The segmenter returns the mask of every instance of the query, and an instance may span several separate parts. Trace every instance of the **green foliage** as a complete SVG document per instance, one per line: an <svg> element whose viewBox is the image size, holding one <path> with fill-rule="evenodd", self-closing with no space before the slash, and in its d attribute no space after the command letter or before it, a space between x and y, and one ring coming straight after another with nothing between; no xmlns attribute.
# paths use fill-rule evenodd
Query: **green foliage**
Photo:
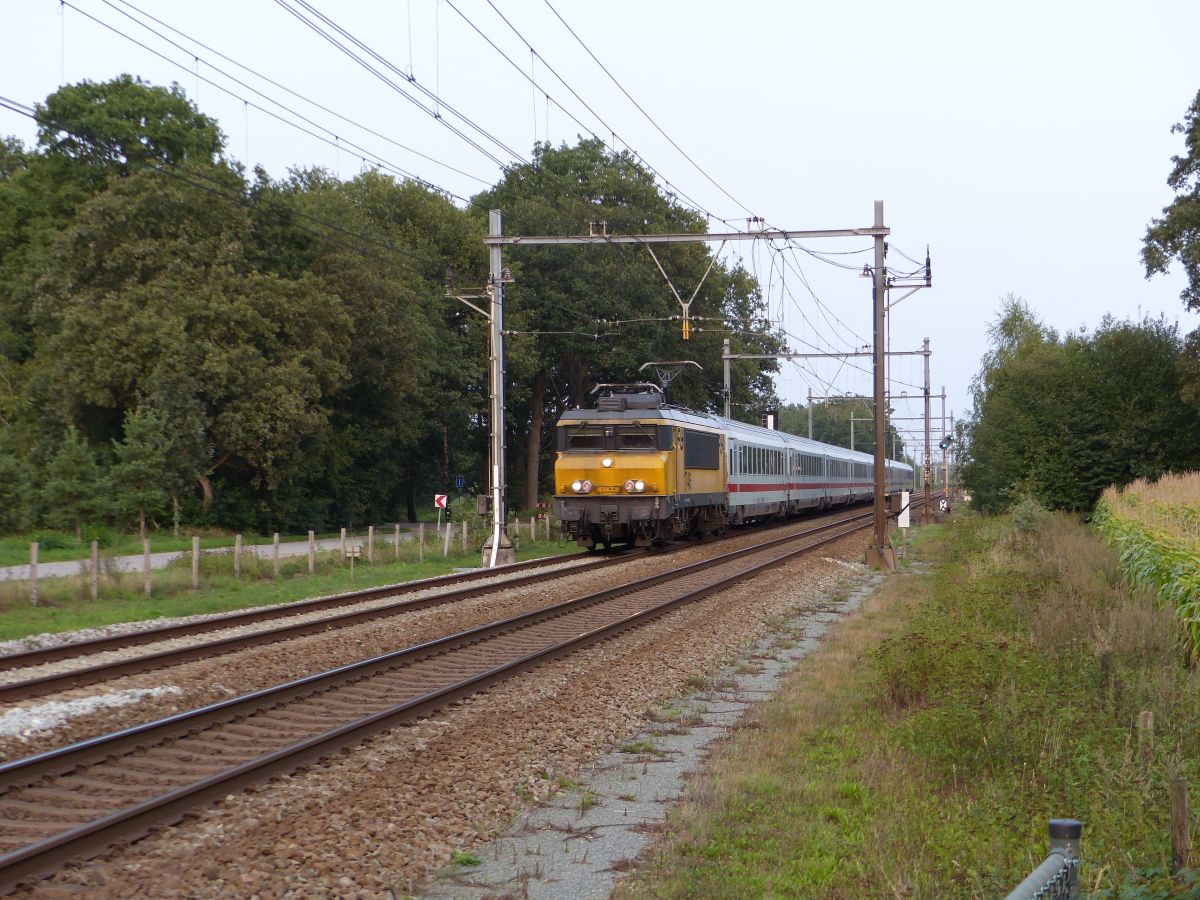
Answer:
<svg viewBox="0 0 1200 900"><path fill-rule="evenodd" d="M189 161L215 162L224 148L224 138L214 121L200 113L177 84L168 89L152 86L138 78L122 75L104 84L87 81L63 87L36 106L35 117L39 126L39 143L50 156L61 156L97 167L115 167L124 173L141 164L177 164Z"/></svg>
<svg viewBox="0 0 1200 900"><path fill-rule="evenodd" d="M26 526L30 518L31 482L28 471L15 456L0 452L0 534L22 530Z"/></svg>
<svg viewBox="0 0 1200 900"><path fill-rule="evenodd" d="M1014 524L1019 531L1027 533L1035 533L1045 521L1048 511L1032 496L1024 495L1013 506L1011 511Z"/></svg>
<svg viewBox="0 0 1200 900"><path fill-rule="evenodd" d="M108 474L113 491L113 501L124 514L136 517L140 526L139 532L144 535L146 515L158 512L165 506L170 482L167 462L168 440L165 430L165 420L150 408L126 412L123 441L114 443L115 464Z"/></svg>
<svg viewBox="0 0 1200 900"><path fill-rule="evenodd" d="M973 385L974 411L965 428L963 479L972 492L972 505L988 513L1003 510L1026 494L1048 509L1089 511L1105 487L1200 465L1200 411L1181 403L1180 362L1185 352L1176 326L1148 318L1141 323L1119 322L1106 316L1096 333L1060 336L1043 326L1025 302L1009 296L990 332L993 344Z"/></svg>
<svg viewBox="0 0 1200 900"><path fill-rule="evenodd" d="M54 527L75 529L76 538L81 539L83 523L102 514L103 482L93 452L85 439L72 426L67 429L59 447L46 467L41 490L41 496L46 521Z"/></svg>
<svg viewBox="0 0 1200 900"><path fill-rule="evenodd" d="M1184 135L1185 153L1172 157L1173 168L1166 181L1177 196L1163 211L1163 217L1152 221L1145 234L1142 255L1147 277L1166 272L1171 262L1176 261L1182 265L1187 276L1187 285L1181 295L1188 309L1200 308L1200 91L1185 113L1183 122L1172 125L1171 132Z"/></svg>

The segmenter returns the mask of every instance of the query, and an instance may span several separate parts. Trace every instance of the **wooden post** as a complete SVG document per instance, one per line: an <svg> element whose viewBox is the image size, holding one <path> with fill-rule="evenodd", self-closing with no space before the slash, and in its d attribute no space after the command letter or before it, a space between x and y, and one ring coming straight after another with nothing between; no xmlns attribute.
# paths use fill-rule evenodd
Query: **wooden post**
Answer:
<svg viewBox="0 0 1200 900"><path fill-rule="evenodd" d="M424 555L425 533L425 527L423 522L418 524L418 561L423 562Z"/></svg>
<svg viewBox="0 0 1200 900"><path fill-rule="evenodd" d="M451 539L451 535L453 530L452 523L448 522L447 521L444 538L443 556L446 557L448 556Z"/></svg>
<svg viewBox="0 0 1200 900"><path fill-rule="evenodd" d="M98 541L94 539L91 543L91 599L95 602L98 598L99 574L99 554Z"/></svg>
<svg viewBox="0 0 1200 900"><path fill-rule="evenodd" d="M394 544L395 559L398 560L400 555L400 527L399 523L395 523Z"/></svg>
<svg viewBox="0 0 1200 900"><path fill-rule="evenodd" d="M1153 712L1149 710L1144 710L1139 713L1137 724L1138 745L1141 759L1144 766L1149 764L1153 750L1154 741L1153 728L1154 730Z"/></svg>
<svg viewBox="0 0 1200 900"><path fill-rule="evenodd" d="M278 578L280 573L279 554L280 536L278 532L274 532L273 535L273 577Z"/></svg>
<svg viewBox="0 0 1200 900"><path fill-rule="evenodd" d="M1172 858L1171 869L1174 874L1189 866L1191 843L1189 802L1187 783L1183 777L1171 777L1168 783L1170 806L1170 823L1172 850Z"/></svg>
<svg viewBox="0 0 1200 900"><path fill-rule="evenodd" d="M368 528L367 558L369 563L374 563L374 525L369 525Z"/></svg>
<svg viewBox="0 0 1200 900"><path fill-rule="evenodd" d="M468 551L468 524L465 519L462 524L462 550L465 555Z"/></svg>
<svg viewBox="0 0 1200 900"><path fill-rule="evenodd" d="M143 588L145 596L151 596L152 590L151 565L150 554L150 543L148 539L143 539Z"/></svg>
<svg viewBox="0 0 1200 900"><path fill-rule="evenodd" d="M233 566L234 570L235 578L240 579L241 569L242 543L242 534L236 534L234 548L234 562Z"/></svg>
<svg viewBox="0 0 1200 900"><path fill-rule="evenodd" d="M192 541L192 589L199 589L199 568L200 538L197 536L193 536Z"/></svg>
<svg viewBox="0 0 1200 900"><path fill-rule="evenodd" d="M551 522L549 512L547 512L545 520L546 526L546 541L549 543L551 539Z"/></svg>
<svg viewBox="0 0 1200 900"><path fill-rule="evenodd" d="M37 577L38 553L39 542L31 542L30 549L30 599L31 605L38 606Z"/></svg>
<svg viewBox="0 0 1200 900"><path fill-rule="evenodd" d="M314 574L315 570L315 534L311 529L308 533L308 570L310 575Z"/></svg>
<svg viewBox="0 0 1200 900"><path fill-rule="evenodd" d="M342 527L340 530L340 550L343 557L345 557L346 551L346 528Z"/></svg>

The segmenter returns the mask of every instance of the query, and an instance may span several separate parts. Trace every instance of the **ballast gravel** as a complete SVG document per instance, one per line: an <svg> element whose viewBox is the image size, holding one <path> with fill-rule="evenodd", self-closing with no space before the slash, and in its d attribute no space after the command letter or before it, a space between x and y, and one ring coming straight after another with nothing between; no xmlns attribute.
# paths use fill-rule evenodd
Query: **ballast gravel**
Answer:
<svg viewBox="0 0 1200 900"><path fill-rule="evenodd" d="M821 551L828 558L806 557L676 610L645 627L591 647L500 684L416 724L387 732L304 770L238 794L97 860L75 864L24 892L31 897L82 891L93 897L393 897L413 894L450 862L453 852L480 846L531 804L565 793L606 750L646 727L646 717L699 683L801 611L812 610L852 574L842 564L862 559L863 537L849 537ZM269 667L258 653L248 668ZM298 650L293 641L285 654L294 660ZM711 556L712 546L687 550ZM672 569L688 561L674 555Z"/></svg>

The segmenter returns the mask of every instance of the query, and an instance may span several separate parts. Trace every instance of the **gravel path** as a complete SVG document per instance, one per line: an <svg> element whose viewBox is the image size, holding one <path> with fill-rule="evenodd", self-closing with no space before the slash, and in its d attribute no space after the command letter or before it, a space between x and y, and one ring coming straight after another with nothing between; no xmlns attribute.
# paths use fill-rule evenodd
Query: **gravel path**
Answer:
<svg viewBox="0 0 1200 900"><path fill-rule="evenodd" d="M108 857L67 869L27 893L51 897L79 889L98 897L208 897L241 896L386 897L411 893L449 861L452 851L486 839L528 805L556 793L617 740L643 728L646 714L686 691L688 682L711 672L797 612L814 605L847 576L843 564L810 557L673 612L645 628L529 672L417 724L388 732L311 768L225 800ZM223 665L219 677L199 663L172 681L185 690L185 701L162 698L105 712L107 731L128 711L193 706L203 694L274 682L281 669L321 665L342 655L369 653L388 636L395 646L411 643L422 630L445 629L444 609L432 615L406 617L403 623L329 636L274 654L259 652L238 666ZM454 620L494 618L531 600L508 596L482 599ZM865 539L851 536L819 552L835 560L861 560ZM674 555L637 561L630 566L683 565L687 554L713 554L712 544ZM64 726L73 738L101 724L83 718ZM121 687L158 687L136 675Z"/></svg>

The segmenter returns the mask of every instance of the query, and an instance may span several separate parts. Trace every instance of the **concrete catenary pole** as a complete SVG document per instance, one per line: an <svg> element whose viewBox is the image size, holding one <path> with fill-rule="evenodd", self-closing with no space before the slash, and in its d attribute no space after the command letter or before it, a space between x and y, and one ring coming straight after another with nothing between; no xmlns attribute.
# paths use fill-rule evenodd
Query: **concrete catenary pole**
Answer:
<svg viewBox="0 0 1200 900"><path fill-rule="evenodd" d="M925 338L923 344L924 368L924 435L923 480L924 484L923 489L926 501L923 507L923 519L927 522L931 521L932 509L932 504L929 499L932 487L931 433L930 343L929 338Z"/></svg>
<svg viewBox="0 0 1200 900"><path fill-rule="evenodd" d="M505 430L503 306L505 276L502 264L502 244L497 240L502 234L502 216L500 210L490 210L489 215L489 319L490 383L491 395L490 424L491 490L493 506L492 534L483 549L484 560L489 567L513 562L515 556L506 532L507 518L505 480Z"/></svg>
<svg viewBox="0 0 1200 900"><path fill-rule="evenodd" d="M731 340L725 337L722 344L723 376L723 380L724 418L731 419L731 360L729 355L731 351Z"/></svg>
<svg viewBox="0 0 1200 900"><path fill-rule="evenodd" d="M874 309L873 347L874 367L874 538L872 562L884 569L895 569L895 560L888 535L884 488L886 473L885 448L886 422L885 372L886 358L886 235L877 233L874 237L873 303ZM874 201L874 226L882 231L884 225L884 206L882 201Z"/></svg>

